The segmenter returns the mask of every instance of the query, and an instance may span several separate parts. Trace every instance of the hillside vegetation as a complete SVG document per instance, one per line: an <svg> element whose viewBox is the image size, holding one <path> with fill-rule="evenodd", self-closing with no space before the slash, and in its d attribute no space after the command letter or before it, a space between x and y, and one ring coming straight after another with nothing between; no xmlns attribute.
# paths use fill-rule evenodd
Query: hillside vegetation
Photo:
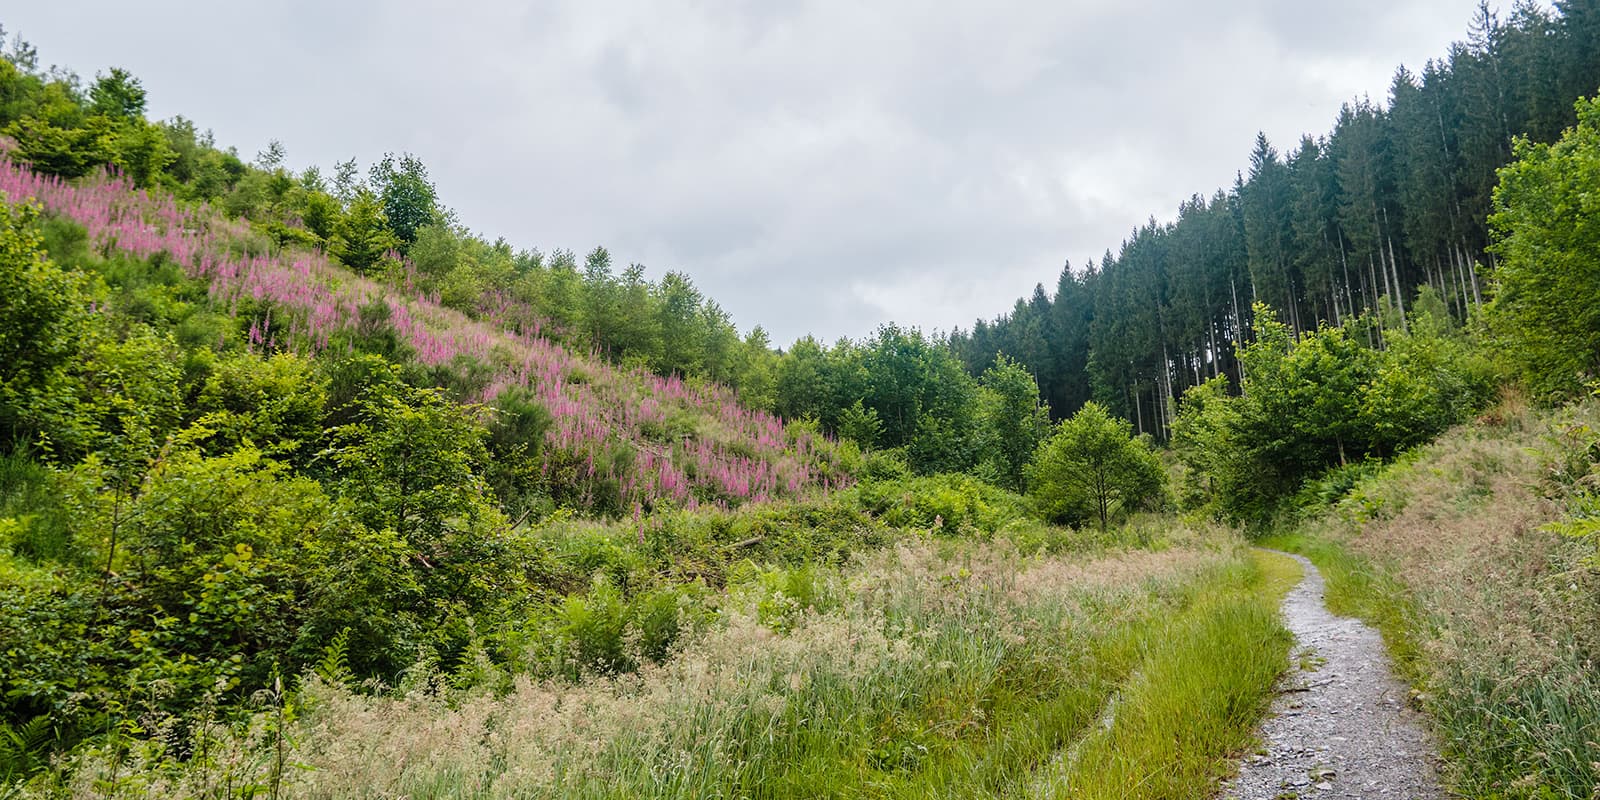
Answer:
<svg viewBox="0 0 1600 800"><path fill-rule="evenodd" d="M483 664L474 689L451 690L460 677L419 669L389 696L352 692L336 664L317 673L285 710L273 707L232 728L205 721L190 732L202 754L176 762L172 747L156 740L132 752L92 751L66 790L124 796L216 795L225 786L248 786L305 797L616 797L742 796L796 797L1032 795L1039 787L1064 786L1069 796L1118 796L1138 778L1150 786L1137 797L1169 797L1206 790L1219 772L1217 758L1246 742L1263 693L1285 661L1285 639L1272 614L1285 582L1265 574L1237 542L1209 537L1179 539L1160 551L1024 556L1002 543L908 542L839 570L813 567L762 575L730 593L722 607L723 623L693 636L676 658L628 676L570 684L536 681ZM1102 731L1101 711L1119 687L1130 710Z"/></svg>

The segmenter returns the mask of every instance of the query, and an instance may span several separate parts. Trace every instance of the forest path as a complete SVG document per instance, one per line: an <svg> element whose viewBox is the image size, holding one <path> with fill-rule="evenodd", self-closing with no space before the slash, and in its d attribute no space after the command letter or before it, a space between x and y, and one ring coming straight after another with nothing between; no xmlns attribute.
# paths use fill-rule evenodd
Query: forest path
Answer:
<svg viewBox="0 0 1600 800"><path fill-rule="evenodd" d="M1291 672L1282 679L1268 719L1260 730L1262 748L1242 761L1238 778L1225 784L1219 796L1228 800L1271 800L1341 798L1391 798L1395 800L1440 800L1446 796L1436 779L1437 749L1419 714L1407 705L1408 688L1393 675L1379 632L1356 619L1334 616L1324 603L1325 582L1318 571L1305 557L1290 555L1303 566L1304 577L1283 601L1284 624L1297 639Z"/></svg>

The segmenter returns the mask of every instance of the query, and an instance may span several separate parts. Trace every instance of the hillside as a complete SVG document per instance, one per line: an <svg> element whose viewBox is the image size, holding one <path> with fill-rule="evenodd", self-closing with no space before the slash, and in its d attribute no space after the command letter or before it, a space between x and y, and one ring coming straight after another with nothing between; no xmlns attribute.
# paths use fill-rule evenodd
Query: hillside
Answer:
<svg viewBox="0 0 1600 800"><path fill-rule="evenodd" d="M73 182L41 175L9 160L0 160L0 192L17 201L36 202L47 212L85 227L90 247L103 254L121 253L140 259L166 258L204 284L211 303L247 320L249 345L263 352L322 353L335 338L369 324L373 309L418 365L461 373L463 401L492 405L508 390L523 390L549 413L540 475L567 469L566 490L578 507L620 513L666 501L692 509L701 503L723 506L800 495L804 489L837 485L848 478L829 468L829 446L819 435L787 432L782 421L763 411L743 409L731 391L713 384L687 384L682 378L614 367L599 358L579 356L533 331L519 332L500 326L498 314L477 321L417 293L406 294L338 266L321 253L273 246L243 222L226 219L206 206L181 204L168 195L137 190L118 176Z"/></svg>

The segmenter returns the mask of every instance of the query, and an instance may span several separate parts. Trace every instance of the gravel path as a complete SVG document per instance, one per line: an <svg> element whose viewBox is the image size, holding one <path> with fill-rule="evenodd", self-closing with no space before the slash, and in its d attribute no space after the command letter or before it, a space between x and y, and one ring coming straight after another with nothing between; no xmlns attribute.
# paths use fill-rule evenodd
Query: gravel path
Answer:
<svg viewBox="0 0 1600 800"><path fill-rule="evenodd" d="M1260 731L1263 747L1242 762L1238 778L1224 786L1220 797L1241 800L1380 798L1396 800L1443 800L1436 774L1437 751L1419 715L1406 705L1407 688L1391 674L1380 634L1358 620L1333 616L1323 602L1324 580L1306 558L1293 556L1302 566L1305 578L1284 598L1284 622L1297 639L1296 667L1284 678L1270 716Z"/></svg>

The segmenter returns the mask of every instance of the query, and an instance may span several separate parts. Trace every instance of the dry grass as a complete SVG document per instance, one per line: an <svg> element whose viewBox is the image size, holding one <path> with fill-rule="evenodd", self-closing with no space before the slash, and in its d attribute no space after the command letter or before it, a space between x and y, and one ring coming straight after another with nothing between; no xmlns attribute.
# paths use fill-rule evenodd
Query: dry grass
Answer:
<svg viewBox="0 0 1600 800"><path fill-rule="evenodd" d="M1600 577L1583 563L1587 545L1541 529L1564 513L1558 489L1550 480L1550 465L1564 457L1558 433L1581 421L1594 425L1600 411L1592 404L1554 412L1534 412L1513 395L1475 423L1458 428L1358 487L1330 513L1303 526L1297 546L1330 566L1330 603L1377 622L1439 728L1452 763L1452 780L1468 796L1592 798L1600 795L1600 626Z"/></svg>

